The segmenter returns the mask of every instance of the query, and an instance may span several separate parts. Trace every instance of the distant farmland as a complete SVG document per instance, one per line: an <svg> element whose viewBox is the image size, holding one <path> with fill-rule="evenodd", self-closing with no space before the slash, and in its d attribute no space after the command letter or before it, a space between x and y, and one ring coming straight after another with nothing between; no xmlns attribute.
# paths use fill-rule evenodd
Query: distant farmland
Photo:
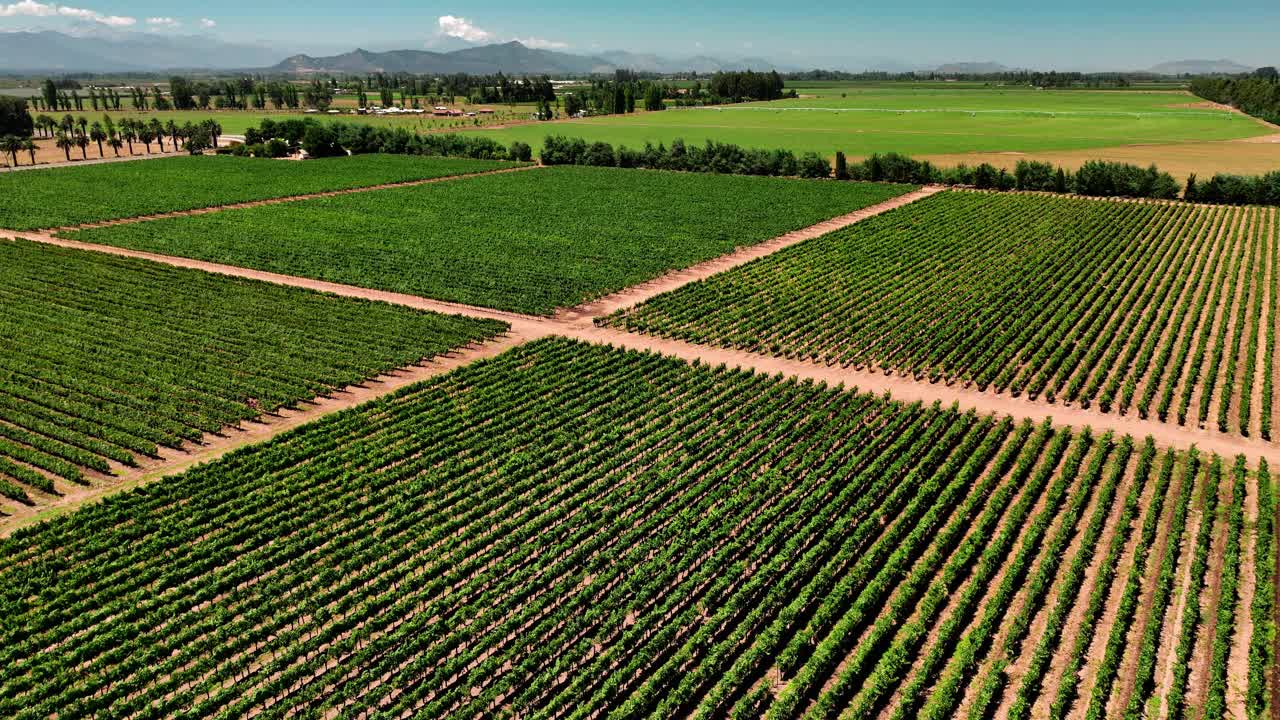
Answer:
<svg viewBox="0 0 1280 720"><path fill-rule="evenodd" d="M1083 150L1125 145L1222 141L1267 134L1269 130L1250 118L1218 110L1187 106L1197 99L1181 92L1057 91L1022 88L918 89L898 86L870 88L823 87L820 96L753 104L603 117L565 123L523 125L484 133L505 141L520 139L537 147L546 134L554 132L634 147L679 139L698 144L708 139L747 146L812 151L831 157L838 149L853 157L892 151L915 155L980 152L1027 152Z"/></svg>

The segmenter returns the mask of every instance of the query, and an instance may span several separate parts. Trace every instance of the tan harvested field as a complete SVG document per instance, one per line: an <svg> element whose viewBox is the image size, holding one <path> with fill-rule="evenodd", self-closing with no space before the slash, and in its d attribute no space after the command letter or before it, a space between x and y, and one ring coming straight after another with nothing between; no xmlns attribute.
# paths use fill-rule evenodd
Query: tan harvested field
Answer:
<svg viewBox="0 0 1280 720"><path fill-rule="evenodd" d="M1201 179L1206 179L1217 173L1255 175L1280 170L1280 134L1238 140L1148 145L1128 145L1077 151L1048 151L1029 153L969 153L920 156L944 168L962 164L975 165L985 162L1012 171L1019 160L1043 161L1075 170L1088 160L1105 160L1129 163L1145 166L1155 164L1181 181L1194 174Z"/></svg>
<svg viewBox="0 0 1280 720"><path fill-rule="evenodd" d="M104 154L100 155L96 143L90 143L82 155L80 147L72 147L69 162L63 150L59 149L52 138L34 138L38 147L35 158L37 165L62 164L69 163L73 165L105 160L110 161L128 158L142 159L148 157L160 157L185 154L180 150L175 152L167 140L165 144L166 152L162 154L157 144L152 144L152 153L148 154L141 143L136 143L131 156L128 146L121 148L120 155L116 155L112 148L104 144L103 148ZM17 157L17 167L31 167L31 158L28 152L20 152ZM13 165L13 158L6 154L0 154L0 169L10 169Z"/></svg>
<svg viewBox="0 0 1280 720"><path fill-rule="evenodd" d="M1274 683L1274 655L1251 656L1276 619L1253 614L1258 594L1274 595L1274 506L1262 461L1280 462L1280 447L1270 438L1275 341L1280 218L1274 210L958 193L926 188L542 318L31 233L13 235L47 244L509 324L502 336L343 390L154 458L39 509L0 519L0 538L10 535L12 598L22 598L0 688L0 715L87 714L106 701L132 714L476 717L503 714L878 718L1165 717L1171 701L1184 717L1246 717ZM949 360L992 348L991 331L1022 343L1002 372L1031 384L1011 394L919 361L904 371L905 339L877 358L845 363L828 351L884 339L933 302L972 310L972 336L941 354ZM921 232L944 226L948 238L919 237L920 257L848 257L835 264L874 273L861 287L832 272L810 281L812 252L843 238ZM681 297L713 290L696 304L700 332L629 332L625 318L686 319ZM864 322L822 326L847 311L823 303L899 286L912 292L869 299ZM718 342L715 323L726 302L742 301L733 342ZM974 232L989 216L1036 227L1042 236ZM34 569L63 556L81 564L36 589ZM1075 253L1080 266L1039 284L1034 274ZM1106 403L1078 401L1070 389L1113 390ZM68 512L122 488L141 488L76 515ZM1147 397L1188 418L1162 424ZM776 313L819 309L803 328ZM1021 271L964 283L981 267ZM156 662L139 666L120 659L153 648ZM1000 324L999 312L1034 321L1034 328ZM1040 348L1068 349L1045 371ZM40 679L74 672L78 679L55 688ZM717 288L744 275L762 284ZM118 649L96 647L97 637L118 637ZM949 202L970 209L957 226ZM69 619L37 627L41 614ZM787 298L800 285L817 294Z"/></svg>

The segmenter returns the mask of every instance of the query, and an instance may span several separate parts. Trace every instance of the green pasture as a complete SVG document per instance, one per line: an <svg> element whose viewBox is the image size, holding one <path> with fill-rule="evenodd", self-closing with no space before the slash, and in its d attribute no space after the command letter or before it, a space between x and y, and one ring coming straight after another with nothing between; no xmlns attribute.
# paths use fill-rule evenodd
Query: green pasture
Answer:
<svg viewBox="0 0 1280 720"><path fill-rule="evenodd" d="M522 140L536 147L547 134L556 133L635 147L682 138L691 144L713 140L753 147L786 148L799 152L812 151L831 157L838 149L852 156L894 151L917 155L974 152L1027 152L1082 150L1123 145L1228 140L1265 134L1268 130L1247 117L1216 110L1188 107L1196 99L1181 92L1049 90L1022 88L987 88L843 87L824 87L820 96L715 108L671 109L663 112L593 118L552 124L531 124L484 132L502 141Z"/></svg>

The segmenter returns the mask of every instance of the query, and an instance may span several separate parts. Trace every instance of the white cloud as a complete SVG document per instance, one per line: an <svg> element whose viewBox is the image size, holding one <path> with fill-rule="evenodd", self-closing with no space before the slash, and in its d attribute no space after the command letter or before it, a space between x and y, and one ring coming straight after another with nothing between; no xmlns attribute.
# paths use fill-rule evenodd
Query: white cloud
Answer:
<svg viewBox="0 0 1280 720"><path fill-rule="evenodd" d="M21 0L11 4L0 4L0 17L30 16L39 17L47 17L58 16L97 23L113 27L127 27L136 24L137 19L125 16L105 15L93 10L38 2L34 0Z"/></svg>
<svg viewBox="0 0 1280 720"><path fill-rule="evenodd" d="M516 40L527 47L536 49L557 50L567 49L570 45L564 42L548 40L536 37L522 38L517 37Z"/></svg>
<svg viewBox="0 0 1280 720"><path fill-rule="evenodd" d="M151 17L146 19L146 23L150 26L157 28L178 28L181 24L179 21L171 17Z"/></svg>
<svg viewBox="0 0 1280 720"><path fill-rule="evenodd" d="M439 32L444 35L475 43L484 42L493 39L493 33L477 27L465 18L448 15L438 17Z"/></svg>
<svg viewBox="0 0 1280 720"><path fill-rule="evenodd" d="M57 10L55 6L37 2L30 0L22 0L19 2L6 5L0 5L0 17L29 16L45 17L57 14Z"/></svg>
<svg viewBox="0 0 1280 720"><path fill-rule="evenodd" d="M206 29L211 29L216 27L217 25L216 21L208 18L201 18L199 22L200 27Z"/></svg>

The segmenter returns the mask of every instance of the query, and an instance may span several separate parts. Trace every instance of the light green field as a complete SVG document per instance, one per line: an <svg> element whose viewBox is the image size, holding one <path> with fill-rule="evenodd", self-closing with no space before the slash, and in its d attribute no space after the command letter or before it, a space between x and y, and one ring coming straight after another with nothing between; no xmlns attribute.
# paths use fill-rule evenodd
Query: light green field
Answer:
<svg viewBox="0 0 1280 720"><path fill-rule="evenodd" d="M918 155L978 152L1033 152L1078 150L1137 144L1161 144L1228 140L1266 134L1268 130L1246 116L1190 106L1196 99L1181 92L1049 90L1022 88L974 88L821 86L811 88L800 84L798 99L715 108L673 109L664 112L594 118L551 124L532 124L485 132L500 141L522 140L537 147L547 134L556 133L636 147L681 138L693 144L713 140L755 147L813 151L829 157L839 149L853 157L892 151Z"/></svg>

